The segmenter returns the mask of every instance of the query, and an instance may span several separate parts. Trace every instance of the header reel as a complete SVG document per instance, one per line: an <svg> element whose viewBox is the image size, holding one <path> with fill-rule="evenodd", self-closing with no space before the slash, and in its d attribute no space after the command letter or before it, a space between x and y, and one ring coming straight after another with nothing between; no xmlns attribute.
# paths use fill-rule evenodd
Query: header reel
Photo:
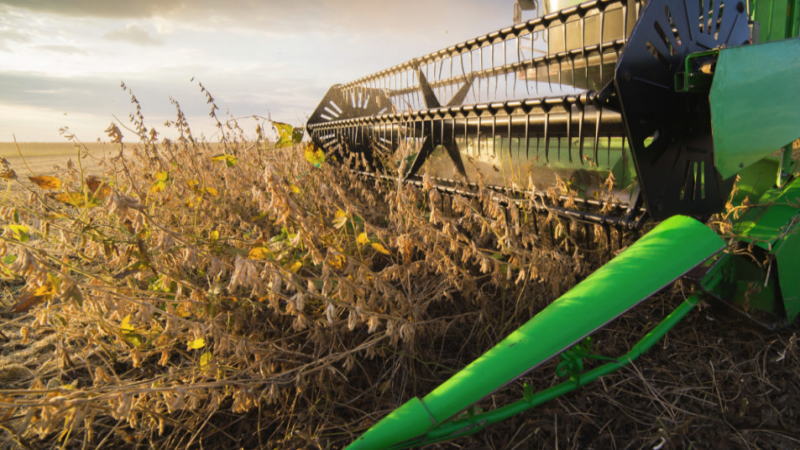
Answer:
<svg viewBox="0 0 800 450"><path fill-rule="evenodd" d="M562 180L584 199L599 199L602 182L611 174L615 178L614 200L627 209L637 206L640 195L651 218L659 220L677 213L703 218L721 209L732 187L732 177L724 181L715 168L707 93L675 91L675 79L686 56L699 50L742 45L749 40L748 18L740 0L654 0L645 8L640 0L593 0L478 37L342 85L333 86L307 123L314 144L337 156L355 155L356 168L370 172L399 173L402 178L413 179L425 172L449 185L483 180L485 185L514 190L545 189ZM439 99L449 99L444 107Z"/></svg>

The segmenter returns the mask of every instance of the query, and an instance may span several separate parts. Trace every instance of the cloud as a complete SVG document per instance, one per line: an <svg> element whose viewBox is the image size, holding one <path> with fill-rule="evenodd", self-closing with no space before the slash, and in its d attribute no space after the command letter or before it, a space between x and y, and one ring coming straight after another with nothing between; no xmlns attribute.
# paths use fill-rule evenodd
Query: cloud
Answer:
<svg viewBox="0 0 800 450"><path fill-rule="evenodd" d="M91 16L113 18L150 17L165 13L171 10L182 7L184 2L179 1L171 2L156 0L129 0L121 2L102 0L0 0L0 4L41 12L56 14L82 17Z"/></svg>
<svg viewBox="0 0 800 450"><path fill-rule="evenodd" d="M315 32L319 33L344 32L356 35L379 35L400 40L408 32L419 34L420 29L432 35L450 33L456 39L468 39L478 34L474 30L490 31L509 24L512 12L510 0L507 6L480 0L450 0L446 1L412 0L381 2L370 0L268 0L229 0L223 3L216 0L130 0L123 2L103 0L0 0L0 4L34 11L68 16L125 19L161 18L216 29L222 26L276 33ZM509 11L501 22L495 21L504 6Z"/></svg>
<svg viewBox="0 0 800 450"><path fill-rule="evenodd" d="M104 37L111 40L123 41L139 45L162 45L163 41L160 37L151 35L145 28L133 24L129 24L125 28L112 31L105 34Z"/></svg>
<svg viewBox="0 0 800 450"><path fill-rule="evenodd" d="M53 52L75 55L84 55L88 53L85 50L79 47L70 45L65 45L54 44L50 45L40 45L36 46L36 48Z"/></svg>
<svg viewBox="0 0 800 450"><path fill-rule="evenodd" d="M28 34L12 29L0 28L0 50L10 50L14 48L14 44L30 42L31 38Z"/></svg>

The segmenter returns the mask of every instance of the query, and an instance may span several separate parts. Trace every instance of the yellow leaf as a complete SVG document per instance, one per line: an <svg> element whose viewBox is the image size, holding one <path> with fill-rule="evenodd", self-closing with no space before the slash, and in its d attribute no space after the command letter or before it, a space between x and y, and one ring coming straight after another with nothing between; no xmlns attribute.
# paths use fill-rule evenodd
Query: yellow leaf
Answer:
<svg viewBox="0 0 800 450"><path fill-rule="evenodd" d="M169 173L165 171L161 171L154 174L155 181L151 187L149 192L154 193L161 192L165 190L169 181L170 181Z"/></svg>
<svg viewBox="0 0 800 450"><path fill-rule="evenodd" d="M33 295L43 297L52 296L56 294L55 287L49 284L50 283L45 283L34 291Z"/></svg>
<svg viewBox="0 0 800 450"><path fill-rule="evenodd" d="M24 225L18 224L11 224L6 226L13 235L15 239L21 242L27 242L30 238L30 232L29 227Z"/></svg>
<svg viewBox="0 0 800 450"><path fill-rule="evenodd" d="M340 229L341 228L345 225L348 219L347 214L346 212L340 209L336 210L334 219L333 224L336 229Z"/></svg>
<svg viewBox="0 0 800 450"><path fill-rule="evenodd" d="M188 208L192 209L198 206L202 203L203 198L199 196L195 196L185 201L185 203Z"/></svg>
<svg viewBox="0 0 800 450"><path fill-rule="evenodd" d="M388 255L390 255L390 251L385 248L382 244L377 242L373 242L372 244L371 242L371 247L376 251L383 254Z"/></svg>
<svg viewBox="0 0 800 450"><path fill-rule="evenodd" d="M189 306L187 302L182 302L177 305L175 312L181 317L186 318L191 316L192 314L190 310L189 311Z"/></svg>
<svg viewBox="0 0 800 450"><path fill-rule="evenodd" d="M271 252L268 248L264 247L255 247L250 250L248 254L248 258L254 260L265 260L269 258Z"/></svg>
<svg viewBox="0 0 800 450"><path fill-rule="evenodd" d="M54 198L59 201L68 205L80 208L90 208L98 206L97 202L94 198L88 197L84 194L80 192L63 192L55 195Z"/></svg>
<svg viewBox="0 0 800 450"><path fill-rule="evenodd" d="M356 241L357 243L361 245L365 245L370 243L370 240L366 232L362 232L357 236Z"/></svg>
<svg viewBox="0 0 800 450"><path fill-rule="evenodd" d="M295 184L291 184L289 187L291 192L296 194L300 194L301 192L300 188L296 185Z"/></svg>
<svg viewBox="0 0 800 450"><path fill-rule="evenodd" d="M346 261L346 257L344 255L340 254L335 254L337 255L333 255L328 258L328 264L333 267L337 269L341 269L344 265Z"/></svg>
<svg viewBox="0 0 800 450"><path fill-rule="evenodd" d="M298 132L293 126L282 122L273 121L272 124L278 134L278 139L276 143L276 147L282 147L289 146L300 141L302 138L302 132Z"/></svg>
<svg viewBox="0 0 800 450"><path fill-rule="evenodd" d="M120 325L120 329L124 332L133 332L135 331L135 327L130 323L131 319L131 318L130 314L125 316L122 320Z"/></svg>
<svg viewBox="0 0 800 450"><path fill-rule="evenodd" d="M62 184L61 180L58 178L50 176L31 176L33 177L28 177L31 182L44 189L49 189L53 190L61 188Z"/></svg>
<svg viewBox="0 0 800 450"><path fill-rule="evenodd" d="M219 195L218 190L212 187L207 187L203 189L205 192L214 197L216 197Z"/></svg>
<svg viewBox="0 0 800 450"><path fill-rule="evenodd" d="M321 167L325 160L325 153L320 149L315 150L313 145L307 145L304 151L304 155L305 159L315 167Z"/></svg>
<svg viewBox="0 0 800 450"><path fill-rule="evenodd" d="M237 159L234 155L226 154L219 154L221 155L216 155L210 158L213 161L225 162L226 166L231 167L235 165L238 161L238 157Z"/></svg>
<svg viewBox="0 0 800 450"><path fill-rule="evenodd" d="M302 267L302 262L300 261L296 261L290 265L288 269L292 272L295 273L297 273Z"/></svg>
<svg viewBox="0 0 800 450"><path fill-rule="evenodd" d="M209 237L211 241L215 241L219 240L220 234L218 230L213 230L209 233Z"/></svg>
<svg viewBox="0 0 800 450"><path fill-rule="evenodd" d="M206 344L204 338L197 338L188 342L187 343L187 350L192 350L204 348Z"/></svg>
<svg viewBox="0 0 800 450"><path fill-rule="evenodd" d="M213 356L211 352L204 352L200 357L199 363L201 368L205 368L209 365L213 358Z"/></svg>

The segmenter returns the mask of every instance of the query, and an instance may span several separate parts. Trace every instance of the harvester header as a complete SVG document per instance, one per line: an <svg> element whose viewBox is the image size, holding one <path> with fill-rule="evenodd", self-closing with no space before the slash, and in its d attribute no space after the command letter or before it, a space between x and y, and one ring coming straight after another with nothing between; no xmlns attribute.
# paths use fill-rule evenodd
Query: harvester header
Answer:
<svg viewBox="0 0 800 450"><path fill-rule="evenodd" d="M306 125L314 144L347 169L379 182L389 179L421 186L423 178L449 194L469 196L484 188L501 194L503 204L533 200L538 210L581 223L645 231L645 224L662 222L629 248L523 325L497 346L424 398L414 398L376 425L353 445L362 448L420 445L466 434L578 387L569 384L476 418L463 415L465 408L571 346L694 268L697 291L652 331L660 337L703 298L736 305L762 324L792 323L800 313L800 285L789 275L800 268L800 189L792 147L800 133L800 0L595 0L582 3L554 0L541 4L518 2L516 12L538 6L539 16L330 88ZM703 222L726 208L746 208L725 242ZM569 187L568 200L544 194L554 186ZM591 380L630 361L621 359L583 380ZM471 375L479 369L497 383L483 384ZM636 356L653 344L648 336L628 356ZM589 316L586 321L572 321L573 329L562 324L565 317ZM743 256L742 248L752 249L751 258Z"/></svg>

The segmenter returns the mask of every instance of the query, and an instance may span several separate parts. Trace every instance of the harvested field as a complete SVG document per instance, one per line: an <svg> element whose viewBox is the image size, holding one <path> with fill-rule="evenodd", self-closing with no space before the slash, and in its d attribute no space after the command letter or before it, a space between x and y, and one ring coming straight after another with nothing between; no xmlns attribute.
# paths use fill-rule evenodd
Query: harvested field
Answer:
<svg viewBox="0 0 800 450"><path fill-rule="evenodd" d="M488 348L622 248L636 236L615 236L610 247L598 229L577 239L566 232L577 228L552 216L537 235L523 210L514 222L486 195L474 201L442 199L435 191L376 184L341 171L306 146L279 147L230 132L222 145L194 141L186 124L177 124L182 140L156 143L143 134L141 143L126 146L125 156L82 173L74 167L51 171L48 148L26 160L34 174L57 177L49 183L9 182L19 195L3 197L0 248L3 311L0 321L0 443L15 448L89 447L338 448L351 441L383 415L415 395L423 395ZM582 389L477 434L437 448L790 448L800 446L800 327L768 332L722 308L705 304L635 364ZM677 285L632 311L595 336L594 353L617 356L684 298L687 286ZM557 382L553 361L486 399L485 408L520 398L524 382L541 389ZM24 162L9 157L12 168L24 179Z"/></svg>

